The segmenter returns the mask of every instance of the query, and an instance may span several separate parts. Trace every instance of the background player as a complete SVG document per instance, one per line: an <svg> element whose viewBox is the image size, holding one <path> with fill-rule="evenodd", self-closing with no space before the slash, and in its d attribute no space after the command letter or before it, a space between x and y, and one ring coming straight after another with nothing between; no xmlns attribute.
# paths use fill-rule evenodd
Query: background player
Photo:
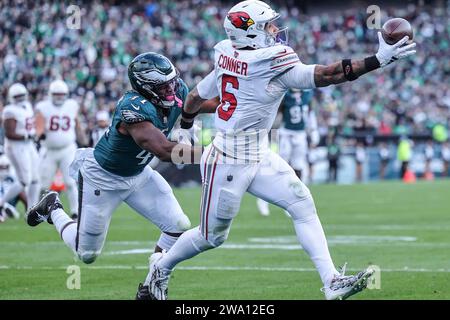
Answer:
<svg viewBox="0 0 450 320"><path fill-rule="evenodd" d="M107 131L110 124L110 116L108 111L105 110L101 110L96 113L95 118L96 123L91 133L90 140L90 146L94 146L99 142L101 138Z"/></svg>
<svg viewBox="0 0 450 320"><path fill-rule="evenodd" d="M303 182L308 183L310 176L308 161L308 137L311 142L311 146L314 147L319 143L320 137L318 130L317 119L314 112L311 107L312 98L314 94L313 90L306 90L290 89L286 94L280 108L282 115L282 126L279 130L279 154L294 170L296 174ZM266 216L270 214L269 206L267 202L261 199L257 199L257 207L262 216Z"/></svg>
<svg viewBox="0 0 450 320"><path fill-rule="evenodd" d="M4 196L10 188L10 187L14 185L17 180L17 178L8 158L3 152L3 147L1 147L0 158L0 196ZM4 210L0 210L0 222L3 222L7 218L11 218L18 219L20 216L20 214L15 207L20 199L23 202L26 208L27 206L25 193L21 192L17 197L13 199L8 202L4 203Z"/></svg>
<svg viewBox="0 0 450 320"><path fill-rule="evenodd" d="M284 95L289 88L308 89L336 84L355 79L366 73L387 65L395 60L415 54L415 44L405 45L408 36L393 45L386 44L379 32L379 48L377 54L362 60L347 59L328 65L304 65L290 47L283 45L283 41L286 37L286 28L279 28L273 23L280 15L262 1L244 1L233 7L225 18L224 26L229 38L218 43L215 47L214 70L191 91L184 107L183 121L190 123L204 100L219 96L221 101L215 115L215 122L218 132L213 142L204 152L201 163L203 186L200 226L185 232L166 255L159 252L159 257L151 266L152 275L150 283L151 295L157 299L167 299L169 277L174 267L180 262L195 256L201 252L219 246L227 239L233 219L238 213L242 196L247 191L256 196L286 209L291 215L298 240L315 265L321 278L326 299L344 299L363 289L373 270L367 269L354 276L346 276L337 272L330 256L325 236L310 191L299 179L292 168L280 157L269 149L267 135L276 116L278 107Z"/></svg>
<svg viewBox="0 0 450 320"><path fill-rule="evenodd" d="M39 157L34 143L35 133L35 123L34 112L31 104L28 100L28 91L21 83L15 83L8 89L8 99L10 104L4 107L2 116L5 133L5 153L12 164L15 170L18 179L10 187L7 191L0 199L0 209L8 202L16 198L21 192L25 191L27 203L30 206L37 202L39 195L40 188L39 177Z"/></svg>
<svg viewBox="0 0 450 320"><path fill-rule="evenodd" d="M69 175L69 165L73 161L77 146L76 142L77 136L83 134L80 128L78 117L79 107L78 103L73 99L69 99L69 89L66 83L62 80L56 80L51 82L49 88L48 99L39 102L36 106L36 133L38 137L44 141L42 145L45 149L41 154L41 184L44 191L49 189L56 174L57 170L61 170L68 197L72 219L77 217L78 203L78 195L76 183Z"/></svg>

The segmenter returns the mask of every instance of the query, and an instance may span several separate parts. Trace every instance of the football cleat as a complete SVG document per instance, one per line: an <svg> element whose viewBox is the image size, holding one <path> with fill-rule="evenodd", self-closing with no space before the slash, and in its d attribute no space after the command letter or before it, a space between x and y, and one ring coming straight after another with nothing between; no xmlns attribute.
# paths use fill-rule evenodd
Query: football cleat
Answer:
<svg viewBox="0 0 450 320"><path fill-rule="evenodd" d="M349 276L344 276L345 270L345 264L342 269L341 274L335 276L328 287L321 288L321 291L324 292L326 300L344 300L353 295L361 291L367 287L368 279L374 274L374 270L369 268L362 271L355 275Z"/></svg>
<svg viewBox="0 0 450 320"><path fill-rule="evenodd" d="M150 259L150 271L149 275L150 277L149 286L149 290L150 296L152 300L167 300L168 292L168 284L170 276L170 272L163 270L159 267L158 267L157 263L162 257L164 253L154 253Z"/></svg>
<svg viewBox="0 0 450 320"><path fill-rule="evenodd" d="M149 290L149 286L144 284L140 283L138 287L138 290L136 294L135 300L152 300Z"/></svg>
<svg viewBox="0 0 450 320"><path fill-rule="evenodd" d="M32 226L36 226L42 222L47 221L51 224L51 220L50 216L51 212L58 208L63 209L62 203L59 201L58 193L54 191L50 191L44 195L40 201L31 208L29 210L27 213L26 218L28 225Z"/></svg>
<svg viewBox="0 0 450 320"><path fill-rule="evenodd" d="M16 209L15 207L8 203L5 203L2 209L3 212L10 218L18 219L20 218L20 214Z"/></svg>

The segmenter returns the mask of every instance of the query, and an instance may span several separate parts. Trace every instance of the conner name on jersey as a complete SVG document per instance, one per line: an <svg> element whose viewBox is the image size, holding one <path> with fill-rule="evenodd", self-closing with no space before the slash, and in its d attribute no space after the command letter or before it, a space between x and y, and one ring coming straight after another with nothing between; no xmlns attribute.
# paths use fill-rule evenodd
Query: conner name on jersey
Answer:
<svg viewBox="0 0 450 320"><path fill-rule="evenodd" d="M235 73L242 75L247 76L248 66L246 62L238 60L234 58L221 54L218 60L218 65L219 67L229 71Z"/></svg>

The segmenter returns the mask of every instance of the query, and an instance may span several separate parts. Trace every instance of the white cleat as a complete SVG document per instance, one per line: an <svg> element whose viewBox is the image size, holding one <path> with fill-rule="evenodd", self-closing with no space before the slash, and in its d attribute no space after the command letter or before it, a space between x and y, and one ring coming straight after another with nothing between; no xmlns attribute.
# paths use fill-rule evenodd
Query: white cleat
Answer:
<svg viewBox="0 0 450 320"><path fill-rule="evenodd" d="M150 270L149 274L146 278L150 277L149 282L149 290L150 296L152 300L167 300L168 292L168 284L170 276L170 272L162 269L158 267L157 262L163 257L163 253L154 253L150 258Z"/></svg>
<svg viewBox="0 0 450 320"><path fill-rule="evenodd" d="M149 272L144 283L144 285L146 285L148 286L150 282L153 269L156 262L157 261L162 257L165 252L154 252L149 258Z"/></svg>
<svg viewBox="0 0 450 320"><path fill-rule="evenodd" d="M267 202L263 200L258 198L256 204L257 202L257 206L259 213L263 216L269 216L270 214L269 206L268 202Z"/></svg>
<svg viewBox="0 0 450 320"><path fill-rule="evenodd" d="M2 210L3 210L6 215L10 218L18 219L20 218L20 214L16 209L15 207L8 203L5 203Z"/></svg>
<svg viewBox="0 0 450 320"><path fill-rule="evenodd" d="M374 274L374 270L369 268L362 271L355 275L349 276L344 276L345 270L345 265L343 266L341 274L334 277L329 286L321 289L323 293L324 292L326 300L344 300L353 295L363 290L367 287L368 279Z"/></svg>

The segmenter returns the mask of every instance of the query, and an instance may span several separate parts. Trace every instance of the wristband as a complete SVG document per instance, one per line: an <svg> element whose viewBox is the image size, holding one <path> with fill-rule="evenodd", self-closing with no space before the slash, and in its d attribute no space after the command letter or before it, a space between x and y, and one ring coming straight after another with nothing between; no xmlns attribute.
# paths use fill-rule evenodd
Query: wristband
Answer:
<svg viewBox="0 0 450 320"><path fill-rule="evenodd" d="M342 61L342 66L344 73L345 78L349 81L352 81L357 79L359 77L355 75L352 68L351 60L349 59L345 59L343 60Z"/></svg>
<svg viewBox="0 0 450 320"><path fill-rule="evenodd" d="M374 55L369 57L368 57L364 59L365 64L365 68L367 72L373 71L374 70L380 68L380 63L376 56Z"/></svg>
<svg viewBox="0 0 450 320"><path fill-rule="evenodd" d="M180 123L180 127L183 129L189 129L193 126L194 122L195 121L188 122L186 121L182 118L181 117Z"/></svg>
<svg viewBox="0 0 450 320"><path fill-rule="evenodd" d="M194 113L187 113L183 108L182 110L182 117L185 119L193 119L198 115L199 111L198 111Z"/></svg>

